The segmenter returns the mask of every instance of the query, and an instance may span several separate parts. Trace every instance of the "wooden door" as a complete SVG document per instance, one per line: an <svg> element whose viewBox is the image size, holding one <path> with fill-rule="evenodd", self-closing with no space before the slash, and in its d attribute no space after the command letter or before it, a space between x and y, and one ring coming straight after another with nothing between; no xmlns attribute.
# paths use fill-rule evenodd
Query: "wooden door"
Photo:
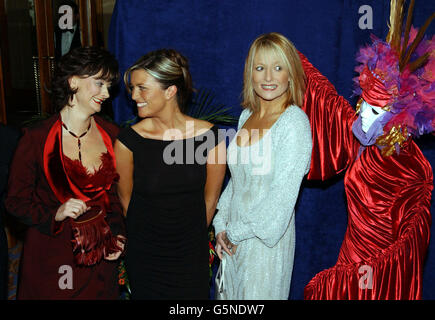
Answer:
<svg viewBox="0 0 435 320"><path fill-rule="evenodd" d="M62 31L59 26L59 20L70 12L60 10L61 6L66 4L71 7L77 6L79 21L78 31L80 35L80 41L83 46L92 45L103 46L100 20L102 0L0 0L0 122L20 126L23 122L33 117L38 117L55 112L50 104L50 86L56 61L63 54L57 54L61 45L58 32Z"/></svg>
<svg viewBox="0 0 435 320"><path fill-rule="evenodd" d="M1 84L0 93L2 94L1 103L1 114L5 116L0 120L4 123L17 123L21 119L38 112L37 97L37 92L34 79L38 67L34 58L38 55L35 9L33 1L25 0L0 0L0 24L1 39L0 43L1 59Z"/></svg>

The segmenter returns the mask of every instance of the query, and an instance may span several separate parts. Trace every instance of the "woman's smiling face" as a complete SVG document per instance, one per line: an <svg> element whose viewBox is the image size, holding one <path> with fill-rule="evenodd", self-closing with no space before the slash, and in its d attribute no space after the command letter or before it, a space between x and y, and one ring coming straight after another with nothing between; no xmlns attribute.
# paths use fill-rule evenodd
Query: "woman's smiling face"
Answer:
<svg viewBox="0 0 435 320"><path fill-rule="evenodd" d="M256 93L261 99L267 101L282 100L284 101L287 97L285 93L287 92L289 85L289 73L283 60L275 53L269 50L261 50L255 54L252 75L253 86Z"/></svg>
<svg viewBox="0 0 435 320"><path fill-rule="evenodd" d="M167 101L165 97L165 91L167 90L162 89L160 83L156 79L143 69L136 69L131 74L130 86L131 91L132 99L136 102L138 110L138 114L141 118L150 116L155 114L163 109Z"/></svg>
<svg viewBox="0 0 435 320"><path fill-rule="evenodd" d="M75 76L71 78L71 87L77 89L76 93L73 97L73 103L75 102L79 108L85 108L89 114L93 114L101 111L101 105L106 99L110 97L109 90L111 83L101 78L101 71L97 74L92 76L86 77L81 77Z"/></svg>

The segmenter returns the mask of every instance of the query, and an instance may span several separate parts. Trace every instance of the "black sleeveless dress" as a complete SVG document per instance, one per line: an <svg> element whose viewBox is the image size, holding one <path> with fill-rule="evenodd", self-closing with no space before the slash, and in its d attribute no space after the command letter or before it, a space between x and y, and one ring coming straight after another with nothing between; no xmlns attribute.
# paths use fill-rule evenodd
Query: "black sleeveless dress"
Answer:
<svg viewBox="0 0 435 320"><path fill-rule="evenodd" d="M206 221L206 210L204 196L204 190L206 179L206 158L209 151L215 147L218 142L218 128L214 126L206 132L196 137L188 139L168 141L144 138L131 128L123 129L117 138L133 152L134 164L134 182L132 194L127 213L127 245L125 262L132 293L132 299L208 299L209 290L208 247L208 235Z"/></svg>

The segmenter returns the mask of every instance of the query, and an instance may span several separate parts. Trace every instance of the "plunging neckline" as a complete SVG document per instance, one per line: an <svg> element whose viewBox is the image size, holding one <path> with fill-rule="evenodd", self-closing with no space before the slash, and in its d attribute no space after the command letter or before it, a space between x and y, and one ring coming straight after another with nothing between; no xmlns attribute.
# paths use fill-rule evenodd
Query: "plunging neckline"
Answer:
<svg viewBox="0 0 435 320"><path fill-rule="evenodd" d="M88 131L91 126L93 122L101 138L106 150L105 151L100 153L99 158L101 161L99 165L97 166L93 166L93 168L89 168L84 165L81 158L77 159L73 159L67 156L64 151L63 134L61 136L61 149L62 157L66 158L72 163L79 162L80 165L89 177L93 177L94 176L100 171L104 164L104 160L107 155L109 152L108 148L102 136L99 128L98 125L93 117L92 116L88 129ZM64 123L62 119L62 115L59 115L61 124L62 124L62 128L64 128L71 134L68 129L63 126ZM90 169L94 169L94 171L90 171L92 170ZM87 130L86 133L88 132Z"/></svg>
<svg viewBox="0 0 435 320"><path fill-rule="evenodd" d="M63 155L64 159L65 159L72 165L76 167L79 167L82 172L86 174L87 177L91 178L97 175L103 168L105 164L105 159L109 154L109 153L106 149L106 151L101 153L99 157L101 161L99 165L93 167L94 171L91 172L89 168L82 164L84 163L78 159L73 159L64 154Z"/></svg>
<svg viewBox="0 0 435 320"><path fill-rule="evenodd" d="M253 114L253 112L249 110L250 114L249 115L242 125L234 139L235 143L236 146L241 149L246 148L248 148L256 145L260 143L264 138L266 136L270 133L280 120L285 112L286 112L293 106L289 106L283 111L270 127L271 128L263 129L261 130L267 130L267 132L261 136L261 138L253 143L243 146L238 145L237 141L237 137L239 137L239 134L241 130L242 130L244 125L249 119ZM250 129L253 130L259 130L261 129L253 128L255 129Z"/></svg>
<svg viewBox="0 0 435 320"><path fill-rule="evenodd" d="M84 193L88 195L95 192L99 192L102 186L109 184L113 181L116 181L119 177L114 166L112 158L109 152L107 151L100 155L101 160L101 164L96 168L94 172L90 172L78 159L71 159L64 155L64 164L67 174L73 183L81 189Z"/></svg>

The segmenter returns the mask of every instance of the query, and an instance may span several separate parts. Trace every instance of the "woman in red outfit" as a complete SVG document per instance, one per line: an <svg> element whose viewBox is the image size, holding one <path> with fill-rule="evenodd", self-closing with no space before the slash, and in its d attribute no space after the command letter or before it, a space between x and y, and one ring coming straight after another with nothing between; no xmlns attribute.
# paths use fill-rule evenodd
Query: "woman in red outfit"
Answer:
<svg viewBox="0 0 435 320"><path fill-rule="evenodd" d="M424 39L419 43L423 29L419 33L407 23L404 39L400 30L391 30L386 42L374 38L372 45L362 48L356 58L361 64L355 69L359 74L355 93L361 97L357 113L343 97L339 96L331 83L302 56L301 60L307 77L307 87L304 110L309 117L313 131L313 154L308 178L324 180L347 169L344 180L348 211L348 225L336 265L317 274L305 288L305 299L341 299L364 300L421 299L424 260L430 237L430 204L433 187L433 172L429 163L411 138L435 131L434 56L430 55L435 45L434 41ZM410 62L411 52L414 58Z"/></svg>
<svg viewBox="0 0 435 320"><path fill-rule="evenodd" d="M117 127L95 115L101 108L101 104L108 98L110 85L118 79L118 63L110 53L100 48L89 47L74 49L59 61L52 87L54 105L61 111L31 129L25 130L12 161L6 204L8 211L28 226L21 266L17 299L116 299L119 293L117 283L117 260L123 251L125 236L121 206L114 187L118 178L112 145L118 132Z"/></svg>

